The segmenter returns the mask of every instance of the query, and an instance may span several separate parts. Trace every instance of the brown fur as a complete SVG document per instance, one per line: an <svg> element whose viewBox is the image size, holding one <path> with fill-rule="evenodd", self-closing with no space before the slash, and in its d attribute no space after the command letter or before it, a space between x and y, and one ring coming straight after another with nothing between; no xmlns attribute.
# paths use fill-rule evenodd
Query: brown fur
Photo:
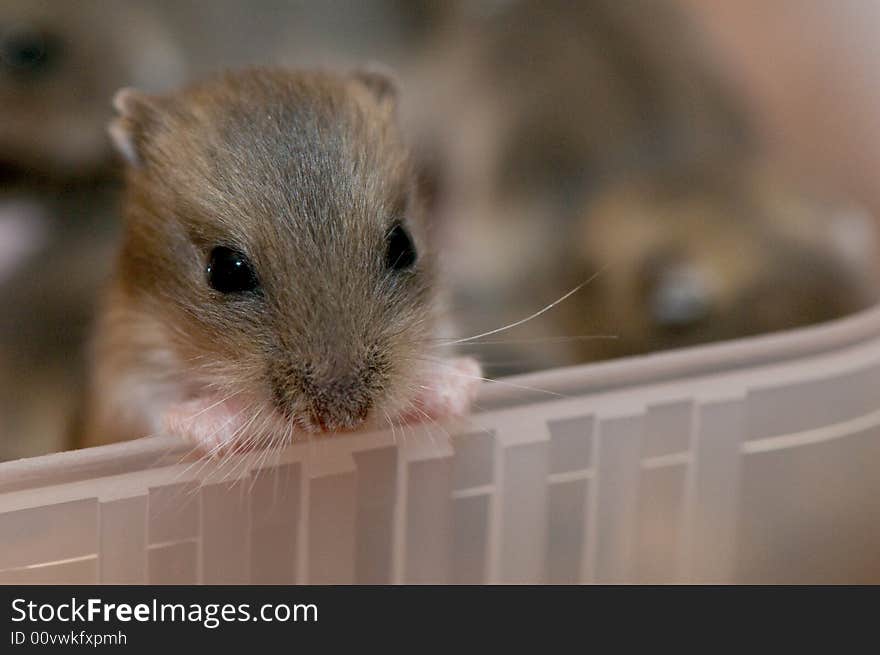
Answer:
<svg viewBox="0 0 880 655"><path fill-rule="evenodd" d="M390 407L411 391L420 345L433 334L435 304L433 267L406 152L393 118L393 85L376 83L375 73L349 75L258 69L223 75L169 96L122 95L117 103L123 111L116 128L132 138L139 165L130 166L125 210L126 232L95 344L95 362L86 443L140 436L157 428L149 419L163 403L210 389L221 394L244 392L307 424L316 411L335 427L349 427L367 411ZM221 244L247 253L261 281L261 293L226 297L207 285L205 267L210 250ZM395 221L405 221L420 254L414 270L397 276L384 268L385 236Z"/></svg>

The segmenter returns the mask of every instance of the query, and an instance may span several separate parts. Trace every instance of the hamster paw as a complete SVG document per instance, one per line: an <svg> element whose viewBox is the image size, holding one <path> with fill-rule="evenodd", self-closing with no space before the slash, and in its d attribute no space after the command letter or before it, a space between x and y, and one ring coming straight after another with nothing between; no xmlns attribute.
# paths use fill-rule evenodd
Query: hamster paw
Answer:
<svg viewBox="0 0 880 655"><path fill-rule="evenodd" d="M401 417L404 423L416 423L429 419L439 420L464 416L469 412L479 387L483 380L481 367L475 359L468 357L463 357L435 363L432 367L421 394L414 402L417 409L405 412Z"/></svg>

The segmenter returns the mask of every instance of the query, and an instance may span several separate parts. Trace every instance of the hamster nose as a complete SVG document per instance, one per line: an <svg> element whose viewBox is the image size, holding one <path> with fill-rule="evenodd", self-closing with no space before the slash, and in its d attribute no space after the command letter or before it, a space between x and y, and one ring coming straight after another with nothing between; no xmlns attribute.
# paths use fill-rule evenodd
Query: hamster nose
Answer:
<svg viewBox="0 0 880 655"><path fill-rule="evenodd" d="M359 426L366 420L371 408L371 403L366 400L356 401L350 398L341 398L336 401L313 400L309 418L312 424L324 432L329 432L354 429Z"/></svg>

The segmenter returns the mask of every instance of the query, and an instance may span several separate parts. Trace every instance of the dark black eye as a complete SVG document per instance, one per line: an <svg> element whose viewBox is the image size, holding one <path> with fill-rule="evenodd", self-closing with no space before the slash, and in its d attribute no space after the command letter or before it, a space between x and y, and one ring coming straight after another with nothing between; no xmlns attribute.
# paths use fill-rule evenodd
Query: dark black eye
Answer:
<svg viewBox="0 0 880 655"><path fill-rule="evenodd" d="M387 235L386 267L391 270L399 271L408 270L415 264L417 257L415 247L410 236L407 231L402 225L398 224Z"/></svg>
<svg viewBox="0 0 880 655"><path fill-rule="evenodd" d="M220 246L213 249L210 255L206 271L209 284L217 291L226 294L252 292L259 289L259 281L250 262L245 255L232 249Z"/></svg>
<svg viewBox="0 0 880 655"><path fill-rule="evenodd" d="M62 49L60 39L38 29L18 27L8 30L0 35L0 60L6 68L18 75L31 75L48 71L59 61Z"/></svg>

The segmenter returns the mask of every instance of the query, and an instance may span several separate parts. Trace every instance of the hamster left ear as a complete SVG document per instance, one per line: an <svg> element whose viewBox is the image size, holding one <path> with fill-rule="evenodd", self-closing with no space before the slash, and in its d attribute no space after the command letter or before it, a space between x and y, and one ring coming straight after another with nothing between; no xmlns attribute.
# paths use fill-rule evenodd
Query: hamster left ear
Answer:
<svg viewBox="0 0 880 655"><path fill-rule="evenodd" d="M118 114L109 124L107 130L117 151L128 164L136 168L144 167L145 159L144 149L147 141L159 122L159 114L158 99L132 88L122 88L113 97L113 105Z"/></svg>
<svg viewBox="0 0 880 655"><path fill-rule="evenodd" d="M398 100L398 83L396 77L389 68L376 64L372 64L352 73L352 78L370 91L381 107L391 113L396 112Z"/></svg>

